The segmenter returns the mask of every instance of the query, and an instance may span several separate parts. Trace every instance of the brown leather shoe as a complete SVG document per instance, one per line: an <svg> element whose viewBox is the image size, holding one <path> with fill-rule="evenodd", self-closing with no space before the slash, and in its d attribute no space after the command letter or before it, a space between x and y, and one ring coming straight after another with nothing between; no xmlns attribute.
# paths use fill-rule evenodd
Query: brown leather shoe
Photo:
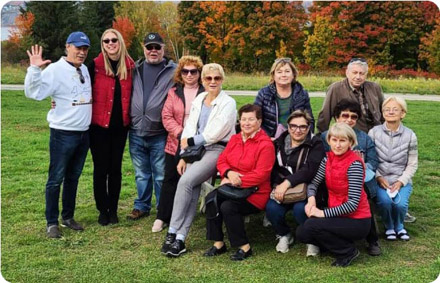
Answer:
<svg viewBox="0 0 440 283"><path fill-rule="evenodd" d="M142 211L137 209L133 209L131 213L127 215L127 219L130 220L137 220L139 219L150 215L150 213L146 211Z"/></svg>

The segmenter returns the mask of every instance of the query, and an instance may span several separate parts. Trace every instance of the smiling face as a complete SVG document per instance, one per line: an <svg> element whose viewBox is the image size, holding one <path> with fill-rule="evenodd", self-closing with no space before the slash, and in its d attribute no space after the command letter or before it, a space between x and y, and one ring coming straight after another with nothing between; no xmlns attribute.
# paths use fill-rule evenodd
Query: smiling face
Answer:
<svg viewBox="0 0 440 283"><path fill-rule="evenodd" d="M294 74L289 64L284 64L276 69L274 73L274 80L277 86L283 86L290 85L294 79Z"/></svg>
<svg viewBox="0 0 440 283"><path fill-rule="evenodd" d="M181 76L183 81L185 85L196 85L198 82L200 75L200 73L195 65L189 64L188 65L184 65L182 69L181 70Z"/></svg>
<svg viewBox="0 0 440 283"><path fill-rule="evenodd" d="M368 70L366 66L358 64L352 64L347 68L346 72L346 76L348 79L349 83L352 87L357 89L358 88L364 83L367 77L367 70Z"/></svg>
<svg viewBox="0 0 440 283"><path fill-rule="evenodd" d="M66 44L66 48L67 54L66 60L70 62L76 66L74 67L80 67L82 63L83 64L87 57L89 47L88 46L84 46L76 47L75 45L71 44Z"/></svg>
<svg viewBox="0 0 440 283"><path fill-rule="evenodd" d="M288 123L288 131L290 135L292 140L297 143L301 143L304 141L310 130L310 128L308 124L306 119L303 117L292 118Z"/></svg>
<svg viewBox="0 0 440 283"><path fill-rule="evenodd" d="M388 103L383 106L383 115L386 122L390 123L394 123L399 122L405 117L406 113L402 108L400 104L394 100L390 100Z"/></svg>
<svg viewBox="0 0 440 283"><path fill-rule="evenodd" d="M219 94L222 88L223 77L222 76L220 72L216 70L209 70L204 74L203 81L203 87L204 85L206 91L210 93L215 95Z"/></svg>
<svg viewBox="0 0 440 283"><path fill-rule="evenodd" d="M240 120L240 127L243 134L247 137L251 136L251 135L259 130L261 126L262 121L261 119L257 119L255 110L252 112L246 112L242 113Z"/></svg>
<svg viewBox="0 0 440 283"><path fill-rule="evenodd" d="M118 60L120 55L119 53L120 47L120 43L118 38L116 34L112 32L108 32L102 36L102 45L104 50L107 54L112 60Z"/></svg>
<svg viewBox="0 0 440 283"><path fill-rule="evenodd" d="M163 44L154 43L150 43L143 47L146 60L147 63L152 64L158 64L162 62L163 61L165 45Z"/></svg>
<svg viewBox="0 0 440 283"><path fill-rule="evenodd" d="M328 141L330 147L332 151L335 155L341 155L347 152L352 145L352 143L349 138L345 137L343 137L331 136Z"/></svg>
<svg viewBox="0 0 440 283"><path fill-rule="evenodd" d="M352 128L354 128L356 125L358 118L358 114L354 112L352 112L348 110L343 110L345 111L341 111L341 113L337 119L336 117L336 122L343 122L350 126Z"/></svg>

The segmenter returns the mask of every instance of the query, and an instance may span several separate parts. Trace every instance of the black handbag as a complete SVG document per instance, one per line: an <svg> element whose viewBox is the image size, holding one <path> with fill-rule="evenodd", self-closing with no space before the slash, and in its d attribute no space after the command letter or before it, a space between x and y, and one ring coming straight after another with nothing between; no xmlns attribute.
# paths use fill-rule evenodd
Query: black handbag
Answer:
<svg viewBox="0 0 440 283"><path fill-rule="evenodd" d="M193 145L195 146L190 146L186 148L182 154L179 156L187 163L193 163L193 162L201 160L201 159L206 151L204 145Z"/></svg>
<svg viewBox="0 0 440 283"><path fill-rule="evenodd" d="M228 199L236 200L240 200L245 199L258 190L258 187L245 188L241 188L233 186L230 184L226 184L219 186L217 190L220 195Z"/></svg>

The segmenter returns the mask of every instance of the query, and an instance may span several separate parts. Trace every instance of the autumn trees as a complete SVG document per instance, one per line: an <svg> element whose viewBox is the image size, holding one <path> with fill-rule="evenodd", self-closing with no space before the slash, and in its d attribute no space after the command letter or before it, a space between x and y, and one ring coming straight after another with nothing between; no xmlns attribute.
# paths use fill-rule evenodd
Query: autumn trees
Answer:
<svg viewBox="0 0 440 283"><path fill-rule="evenodd" d="M291 57L302 70L309 68L316 71L329 70L341 70L352 57L364 57L368 59L373 74L389 74L396 70L430 71L440 74L440 29L439 10L432 2L424 1L415 2L403 1L351 1L315 2L306 9L302 1L183 1L177 2L138 1L102 2L98 1L45 2L30 1L20 19L23 36L46 47L47 57L53 60L63 53L65 39L70 31L82 28L92 40L91 57L99 52L99 37L104 29L114 27L123 34L130 53L135 60L143 57L142 45L144 36L151 31L160 33L166 41L167 55L175 60L188 53L200 56L204 62L217 62L225 66L229 71L248 72L268 72L274 59L281 56ZM16 35L16 42L22 38Z"/></svg>

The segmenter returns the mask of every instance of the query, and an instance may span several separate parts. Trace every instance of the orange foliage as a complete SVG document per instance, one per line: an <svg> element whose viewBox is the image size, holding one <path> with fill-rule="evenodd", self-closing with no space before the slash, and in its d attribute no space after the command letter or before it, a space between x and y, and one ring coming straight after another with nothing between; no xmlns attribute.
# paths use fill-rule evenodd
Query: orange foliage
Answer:
<svg viewBox="0 0 440 283"><path fill-rule="evenodd" d="M116 17L116 18L113 22L113 23L112 27L117 30L122 34L127 50L131 46L133 39L136 34L135 29L133 24L129 19L128 17Z"/></svg>
<svg viewBox="0 0 440 283"><path fill-rule="evenodd" d="M11 32L10 41L16 44L20 44L19 43L23 37L30 35L32 32L32 26L34 22L35 18L33 14L34 13L28 12L27 13L18 15L15 20L15 25L16 25Z"/></svg>

